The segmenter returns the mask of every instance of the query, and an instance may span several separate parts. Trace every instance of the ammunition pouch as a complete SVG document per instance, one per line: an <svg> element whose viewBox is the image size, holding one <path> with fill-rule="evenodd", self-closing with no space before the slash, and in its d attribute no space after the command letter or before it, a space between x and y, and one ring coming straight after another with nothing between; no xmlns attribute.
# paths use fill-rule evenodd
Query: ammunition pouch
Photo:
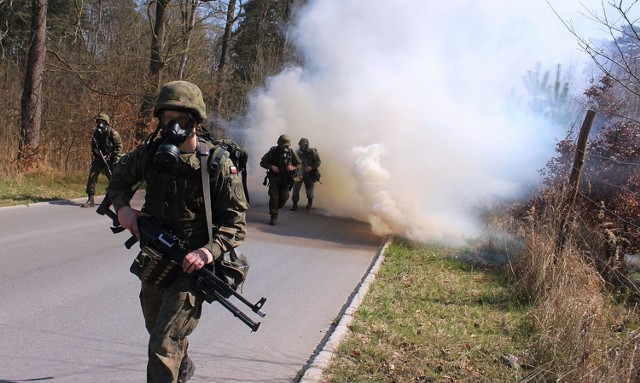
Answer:
<svg viewBox="0 0 640 383"><path fill-rule="evenodd" d="M138 256L134 260L130 268L131 272L138 277L141 281L154 284L164 289L169 286L180 269L180 265L170 258L162 255L159 251L147 246L143 246Z"/></svg>

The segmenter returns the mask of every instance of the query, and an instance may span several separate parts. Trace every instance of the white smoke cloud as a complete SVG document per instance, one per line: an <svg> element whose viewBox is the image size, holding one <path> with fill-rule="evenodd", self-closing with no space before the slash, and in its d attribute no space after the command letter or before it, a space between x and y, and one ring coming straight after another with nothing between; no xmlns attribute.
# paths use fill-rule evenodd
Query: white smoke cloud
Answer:
<svg viewBox="0 0 640 383"><path fill-rule="evenodd" d="M479 233L479 225L470 210L477 203L488 198L513 196L521 192L522 184L535 178L553 151L556 138L564 134L563 128L551 126L522 110L506 110L506 95L522 86L522 76L540 62L548 68L575 60L579 55L577 43L544 1L476 0L455 0L437 3L421 0L311 0L299 15L294 40L306 60L304 68L290 68L269 80L266 87L252 97L246 141L252 155L252 173L262 178L257 162L282 133L289 133L296 144L300 137L309 138L312 147L318 148L322 161L322 184L317 186L314 204L328 214L368 221L377 234L395 233L419 241L442 240L456 241ZM575 1L552 2L559 12L576 10ZM582 17L575 12L567 16Z"/></svg>

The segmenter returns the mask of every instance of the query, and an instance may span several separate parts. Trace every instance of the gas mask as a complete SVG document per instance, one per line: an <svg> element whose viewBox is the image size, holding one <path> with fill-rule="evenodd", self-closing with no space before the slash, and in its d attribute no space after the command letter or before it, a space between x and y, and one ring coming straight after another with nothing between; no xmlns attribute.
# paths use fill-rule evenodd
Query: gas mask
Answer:
<svg viewBox="0 0 640 383"><path fill-rule="evenodd" d="M160 143L154 156L154 161L162 167L165 168L170 168L174 166L178 163L180 153L179 146L184 143L191 134L193 130L193 119L186 128L181 126L179 122L175 120L171 120L162 130Z"/></svg>
<svg viewBox="0 0 640 383"><path fill-rule="evenodd" d="M96 129L99 133L103 134L106 130L107 126L106 122L101 120L98 120L97 122Z"/></svg>
<svg viewBox="0 0 640 383"><path fill-rule="evenodd" d="M280 166L286 166L290 164L291 164L291 160L292 156L291 151L289 145L283 145L281 149L280 156Z"/></svg>

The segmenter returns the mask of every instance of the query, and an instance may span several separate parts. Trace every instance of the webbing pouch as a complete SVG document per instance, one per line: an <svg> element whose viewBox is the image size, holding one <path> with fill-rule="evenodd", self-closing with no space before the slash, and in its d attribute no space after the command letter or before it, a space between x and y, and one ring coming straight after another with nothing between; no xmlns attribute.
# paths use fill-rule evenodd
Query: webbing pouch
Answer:
<svg viewBox="0 0 640 383"><path fill-rule="evenodd" d="M179 270L179 265L173 260L164 256L152 247L144 246L139 254L134 260L130 268L131 272L138 277L141 281L154 284L162 288L168 287L175 277Z"/></svg>

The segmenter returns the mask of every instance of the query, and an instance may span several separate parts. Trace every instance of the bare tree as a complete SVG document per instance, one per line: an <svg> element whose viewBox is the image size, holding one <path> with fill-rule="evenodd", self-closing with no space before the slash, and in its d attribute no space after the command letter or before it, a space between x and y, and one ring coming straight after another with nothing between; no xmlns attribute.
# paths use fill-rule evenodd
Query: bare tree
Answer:
<svg viewBox="0 0 640 383"><path fill-rule="evenodd" d="M640 96L640 26L636 25L637 21L630 16L638 1L634 1L629 5L623 5L623 1L614 1L606 2L602 0L600 12L586 9L583 14L586 18L599 25L607 32L611 40L603 41L593 41L580 35L569 21L564 20L555 10L548 0L548 4L571 33L577 38L580 48L586 52L593 60L594 64L600 69L605 76L609 76L625 90L635 96Z"/></svg>
<svg viewBox="0 0 640 383"><path fill-rule="evenodd" d="M39 141L42 116L42 87L45 67L46 47L46 29L48 0L32 0L31 31L31 38L28 61L21 101L21 136L19 145L18 160L24 161L34 157L37 153L39 145Z"/></svg>
<svg viewBox="0 0 640 383"><path fill-rule="evenodd" d="M217 69L215 88L215 93L213 105L213 112L217 117L220 113L223 87L222 84L224 80L224 73L226 62L226 58L228 53L231 34L235 20L235 12L236 0L229 0L227 10L225 27L221 43L221 49L220 58ZM216 134L218 133L219 128L215 126Z"/></svg>
<svg viewBox="0 0 640 383"><path fill-rule="evenodd" d="M184 79L189 50L190 43L191 39L191 32L194 28L196 17L196 11L197 7L200 2L199 0L189 0L184 4L184 8L182 14L183 22L185 26L183 34L183 51L182 56L180 61L179 72L179 79Z"/></svg>
<svg viewBox="0 0 640 383"><path fill-rule="evenodd" d="M149 17L150 22L154 20L151 30L151 44L149 68L149 81L142 99L135 136L137 140L142 140L146 135L147 122L151 117L153 101L156 92L160 85L161 73L164 63L162 54L165 29L165 18L166 10L170 0L155 0L155 19Z"/></svg>

